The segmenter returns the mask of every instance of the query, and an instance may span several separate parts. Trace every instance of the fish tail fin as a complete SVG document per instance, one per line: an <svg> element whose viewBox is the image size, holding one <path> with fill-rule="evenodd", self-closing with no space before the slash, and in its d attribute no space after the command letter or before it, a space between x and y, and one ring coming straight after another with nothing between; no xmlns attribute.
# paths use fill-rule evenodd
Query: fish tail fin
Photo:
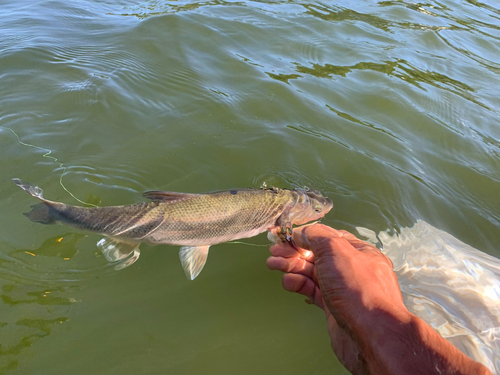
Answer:
<svg viewBox="0 0 500 375"><path fill-rule="evenodd" d="M57 221L54 216L53 211L48 204L43 202L35 205L31 206L32 210L29 212L23 214L31 220L31 221L43 224L53 224Z"/></svg>
<svg viewBox="0 0 500 375"><path fill-rule="evenodd" d="M15 184L28 193L34 197L38 198L43 200L43 191L40 187L32 185L28 183L23 182L19 179L17 178L13 178L15 179L12 179Z"/></svg>
<svg viewBox="0 0 500 375"><path fill-rule="evenodd" d="M15 184L32 196L41 200L43 202L36 205L31 206L32 210L29 212L23 214L26 216L32 221L44 224L53 224L57 221L54 216L54 211L50 208L51 201L46 201L43 197L43 191L40 187L29 184L22 181L19 179L16 178L12 179Z"/></svg>

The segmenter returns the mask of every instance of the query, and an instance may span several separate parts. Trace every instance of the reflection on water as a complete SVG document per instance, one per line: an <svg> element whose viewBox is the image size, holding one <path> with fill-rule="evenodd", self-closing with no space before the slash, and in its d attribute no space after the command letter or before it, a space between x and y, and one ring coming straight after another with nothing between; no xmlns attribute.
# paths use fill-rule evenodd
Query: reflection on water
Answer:
<svg viewBox="0 0 500 375"><path fill-rule="evenodd" d="M18 368L20 356L24 350L33 346L41 339L50 335L54 325L61 324L69 320L68 313L69 306L77 300L66 296L71 295L70 287L31 285L19 283L17 284L6 284L2 286L0 296L2 303L0 307L3 312L0 324L0 374Z"/></svg>
<svg viewBox="0 0 500 375"><path fill-rule="evenodd" d="M413 85L424 91L427 84L443 90L462 96L463 98L481 106L486 109L490 109L484 104L475 99L472 95L475 90L466 84L441 73L433 71L425 71L417 67L402 59L398 59L394 61L387 61L383 63L365 62L360 62L351 66L341 66L329 64L313 64L309 67L294 62L296 73L308 74L318 78L332 78L332 74L344 77L348 74L356 70L367 70L382 73L400 79ZM288 79L297 79L303 76L299 74L277 75L268 73L270 77L288 83Z"/></svg>
<svg viewBox="0 0 500 375"><path fill-rule="evenodd" d="M67 282L71 277L71 271L67 269L67 265L77 252L75 245L85 235L70 233L65 233L56 237L52 237L44 241L42 245L36 248L12 250L8 253L3 253L0 262L0 308L2 312L0 320L0 373L7 373L18 368L23 362L23 356L27 354L28 349L40 344L39 340L48 337L51 333L55 325L59 325L69 320L69 312L73 305L78 302L76 295L78 288L74 282ZM61 258L59 263L56 258Z"/></svg>
<svg viewBox="0 0 500 375"><path fill-rule="evenodd" d="M19 291L15 284L7 284L1 287L2 293L0 297L3 303L13 306L24 304L34 304L55 306L56 305L69 305L77 301L73 298L71 298L60 296L66 292L66 289L61 287L47 287L42 289L36 288L36 290L31 290L31 288L26 286ZM30 290L32 291L25 291Z"/></svg>
<svg viewBox="0 0 500 375"><path fill-rule="evenodd" d="M23 329L13 331L15 328L8 330L8 323L2 323L0 326L0 333L2 336L2 343L0 343L0 371L3 373L8 370L12 370L18 367L19 363L17 357L23 350L32 346L40 339L50 335L52 328L54 324L61 324L68 320L68 317L59 316L52 319L20 319L14 323L16 327L20 325Z"/></svg>
<svg viewBox="0 0 500 375"><path fill-rule="evenodd" d="M377 236L372 232L364 228L358 228L359 233L366 236L373 242L380 242L383 252L391 258L401 286L406 306L415 314L423 319L464 353L488 366L495 373L500 373L500 260L475 249L443 231L437 229L420 220L411 228L403 228L399 234L390 235L386 232L380 232Z"/></svg>
<svg viewBox="0 0 500 375"><path fill-rule="evenodd" d="M14 252L15 253L25 253L34 256L55 257L59 257L65 260L69 260L74 257L77 252L76 246L78 241L84 237L84 234L74 233L67 233L46 239L37 249L21 249Z"/></svg>

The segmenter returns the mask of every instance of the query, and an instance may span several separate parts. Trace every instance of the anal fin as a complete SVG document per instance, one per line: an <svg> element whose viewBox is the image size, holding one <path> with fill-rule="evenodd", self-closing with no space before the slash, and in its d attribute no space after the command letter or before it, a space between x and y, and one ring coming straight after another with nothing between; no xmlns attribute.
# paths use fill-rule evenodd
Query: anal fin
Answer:
<svg viewBox="0 0 500 375"><path fill-rule="evenodd" d="M179 255L183 268L188 279L193 280L197 277L203 268L206 262L208 255L210 245L205 245L203 246L184 246L180 248Z"/></svg>
<svg viewBox="0 0 500 375"><path fill-rule="evenodd" d="M97 245L105 257L107 261L111 263L115 263L126 259L125 261L115 266L116 271L127 267L134 263L140 256L140 252L139 247L140 243L127 243L115 240L111 238L105 237L98 242Z"/></svg>

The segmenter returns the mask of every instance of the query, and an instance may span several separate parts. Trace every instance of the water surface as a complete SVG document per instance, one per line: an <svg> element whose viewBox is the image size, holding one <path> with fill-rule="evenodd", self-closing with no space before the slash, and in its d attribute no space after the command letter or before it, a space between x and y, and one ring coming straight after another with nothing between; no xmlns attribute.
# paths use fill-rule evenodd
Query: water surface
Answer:
<svg viewBox="0 0 500 375"><path fill-rule="evenodd" d="M245 187L313 187L334 200L335 207L322 222L346 230L365 227L376 232L410 226L419 218L492 256L500 257L499 137L500 7L493 1L377 1L312 2L152 1L138 4L130 1L4 1L0 9L0 312L0 371L9 374L156 374L346 373L331 353L322 313L280 288L280 275L266 270L267 248L230 243L214 247L203 273L193 282L186 281L174 246L142 247L141 259L131 267L116 273L94 246L100 237L79 233L68 227L36 225L20 215L36 202L10 182L15 176L43 187L46 198L77 204L81 201L104 206L139 202L145 189L199 192ZM264 235L248 242L267 245Z"/></svg>

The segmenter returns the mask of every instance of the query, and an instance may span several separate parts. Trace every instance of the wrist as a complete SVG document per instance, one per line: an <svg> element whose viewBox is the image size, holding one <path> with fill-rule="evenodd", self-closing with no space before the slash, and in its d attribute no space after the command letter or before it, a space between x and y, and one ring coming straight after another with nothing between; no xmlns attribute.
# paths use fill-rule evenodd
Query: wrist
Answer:
<svg viewBox="0 0 500 375"><path fill-rule="evenodd" d="M375 306L369 309L365 308L361 309L355 324L351 326L355 335L361 338L362 344L373 346L376 345L384 345L386 341L392 342L394 340L388 340L388 334L392 333L397 335L404 333L405 328L417 319L415 315L410 312L402 302L399 306L392 305L390 306Z"/></svg>
<svg viewBox="0 0 500 375"><path fill-rule="evenodd" d="M432 374L491 374L484 366L476 362L461 352L435 331L425 322L404 308L404 310L386 311L373 311L371 322L366 321L364 326L365 330L358 335L365 359L371 374L413 374L417 368L421 373Z"/></svg>
<svg viewBox="0 0 500 375"><path fill-rule="evenodd" d="M365 331L360 334L361 346L363 349L368 366L373 374L403 374L402 367L406 367L405 363L410 359L409 356L417 356L414 346L415 339L418 335L418 321L416 317L407 310L398 312L380 311L374 312L374 319L365 323Z"/></svg>

